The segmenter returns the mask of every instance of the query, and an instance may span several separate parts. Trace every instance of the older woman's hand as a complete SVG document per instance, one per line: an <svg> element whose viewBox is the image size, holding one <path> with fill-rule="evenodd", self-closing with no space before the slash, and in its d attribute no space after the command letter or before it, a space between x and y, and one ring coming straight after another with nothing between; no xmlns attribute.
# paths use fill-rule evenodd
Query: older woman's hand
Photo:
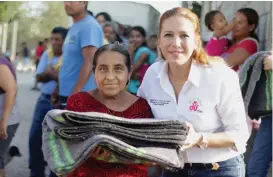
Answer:
<svg viewBox="0 0 273 177"><path fill-rule="evenodd" d="M264 64L263 62L264 66L264 70L272 70L272 54L268 56L264 59Z"/></svg>
<svg viewBox="0 0 273 177"><path fill-rule="evenodd" d="M96 148L95 147L91 153L91 157L95 158L94 159L106 161L109 160L110 156L110 153L103 148L104 147L98 146Z"/></svg>
<svg viewBox="0 0 273 177"><path fill-rule="evenodd" d="M198 143L202 140L202 136L201 134L196 132L194 128L191 123L186 122L186 123L189 128L189 130L187 138L185 142L185 145L183 145L183 149L187 149L192 147L197 146Z"/></svg>

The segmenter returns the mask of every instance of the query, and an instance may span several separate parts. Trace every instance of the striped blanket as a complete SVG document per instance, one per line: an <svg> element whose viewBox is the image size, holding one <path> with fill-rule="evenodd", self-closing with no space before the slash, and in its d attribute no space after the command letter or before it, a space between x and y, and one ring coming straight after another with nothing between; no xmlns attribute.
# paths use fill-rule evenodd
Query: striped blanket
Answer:
<svg viewBox="0 0 273 177"><path fill-rule="evenodd" d="M78 113L69 111L57 110L52 110L47 113L43 123L43 150L44 156L51 170L58 175L65 175L71 172L82 164L86 160L90 157L91 150L99 146L110 152L114 155L106 162L113 163L138 164L156 164L170 170L175 170L183 168L184 162L181 148L187 136L188 128L185 123L178 121L147 119L128 119L112 116L107 114L91 112L87 113Z"/></svg>

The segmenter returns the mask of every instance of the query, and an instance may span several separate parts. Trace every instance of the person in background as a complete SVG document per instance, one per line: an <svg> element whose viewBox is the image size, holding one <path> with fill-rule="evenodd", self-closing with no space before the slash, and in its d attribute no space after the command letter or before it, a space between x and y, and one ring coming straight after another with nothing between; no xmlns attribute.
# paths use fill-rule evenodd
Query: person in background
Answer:
<svg viewBox="0 0 273 177"><path fill-rule="evenodd" d="M205 24L209 30L213 32L213 36L206 45L205 49L207 53L211 56L220 56L228 49L229 41L227 37L225 36L230 32L231 32L235 25L233 20L229 25L223 13L219 11L215 10L216 11L211 11L206 14L205 19Z"/></svg>
<svg viewBox="0 0 273 177"><path fill-rule="evenodd" d="M150 56L150 51L146 43L146 32L144 28L140 26L136 26L131 29L129 40L130 44L129 49L128 48L132 61L133 59L133 65L134 65L132 77L128 86L129 93L136 94L140 85L141 79L140 74L141 76L140 72L146 68L147 68L144 64L148 62L149 54ZM144 68L144 69L142 68L143 66Z"/></svg>
<svg viewBox="0 0 273 177"><path fill-rule="evenodd" d="M107 22L111 22L112 20L109 14L105 12L101 12L97 14L95 18L96 18L96 19L103 29L104 24ZM105 36L104 35L103 41L103 45L108 44L109 44L109 42Z"/></svg>
<svg viewBox="0 0 273 177"><path fill-rule="evenodd" d="M22 45L22 52L23 60L23 64L25 67L30 64L30 57L29 59L30 55L30 52L26 43L27 42L23 42Z"/></svg>
<svg viewBox="0 0 273 177"><path fill-rule="evenodd" d="M51 47L44 52L42 56L39 64L36 71L36 80L42 83L41 88L41 94L38 99L35 108L29 136L29 161L30 177L45 177L45 163L42 151L42 123L47 112L52 109L51 100L50 101L51 95L55 88L58 80L58 72L56 68L57 64L61 60L62 52L62 47L67 33L67 29L60 27L55 27L51 33ZM51 176L55 176L53 173Z"/></svg>
<svg viewBox="0 0 273 177"><path fill-rule="evenodd" d="M147 71L140 87L137 95L147 100L152 110L155 119L160 119L179 120L185 122L189 127L189 132L185 144L182 148L185 163L184 168L174 172L166 170L164 172L163 177L245 177L245 165L241 154L245 152L246 143L249 135L245 110L239 82L238 74L228 67L221 58L208 56L202 46L199 20L196 14L189 9L177 7L166 11L161 17L159 26L158 43L161 57L161 61L154 63Z"/></svg>
<svg viewBox="0 0 273 177"><path fill-rule="evenodd" d="M235 16L235 25L233 31L232 30L233 39L231 47L221 56L225 59L226 63L236 71L238 71L241 65L246 61L249 56L259 51L259 47L258 38L255 32L259 22L259 16L257 12L253 9L249 8L243 8L238 10Z"/></svg>
<svg viewBox="0 0 273 177"><path fill-rule="evenodd" d="M56 88L52 95L52 100L51 100L55 107L64 108L67 99L71 94L96 88L96 86L92 72L92 63L94 54L99 47L103 45L103 32L101 27L94 17L88 15L87 8L87 1L65 1L64 3L65 9L67 14L72 17L74 23L69 30L63 46L63 50L62 63L60 69L58 82L59 84Z"/></svg>
<svg viewBox="0 0 273 177"><path fill-rule="evenodd" d="M127 47L129 47L129 37L131 29L131 26L127 25L122 25L123 29L121 33L121 39L123 40L123 44Z"/></svg>
<svg viewBox="0 0 273 177"><path fill-rule="evenodd" d="M156 58L157 58L157 36L155 33L154 35L150 35L147 40L147 45L150 50L151 53L150 53L149 57L148 62L150 65L154 63Z"/></svg>
<svg viewBox="0 0 273 177"><path fill-rule="evenodd" d="M0 177L5 177L5 158L11 142L14 136L19 125L19 111L16 100L17 94L16 73L11 63L6 58L0 57Z"/></svg>
<svg viewBox="0 0 273 177"><path fill-rule="evenodd" d="M247 167L247 169L248 177L265 177L267 174L269 169L272 162L272 114L268 115L261 118L261 124L256 135L253 146L252 150ZM270 71L269 75L270 73L272 76L272 52L270 56L269 54L264 60L264 66L263 66L265 71Z"/></svg>
<svg viewBox="0 0 273 177"><path fill-rule="evenodd" d="M50 43L48 38L45 38L43 42L45 50L51 47L51 43Z"/></svg>
<svg viewBox="0 0 273 177"><path fill-rule="evenodd" d="M109 43L114 43L112 42L118 41L119 43L123 43L123 41L120 36L119 33L119 26L117 22L112 21L110 22L105 22L103 26L104 37L107 39Z"/></svg>
<svg viewBox="0 0 273 177"><path fill-rule="evenodd" d="M39 41L39 42L36 48L35 55L35 59L36 71L41 57L44 51L45 51L45 47L42 41ZM38 84L36 77L35 79L35 83L33 88L31 89L34 90L39 90L37 86Z"/></svg>
<svg viewBox="0 0 273 177"><path fill-rule="evenodd" d="M112 21L112 19L110 15L108 13L104 12L101 12L97 14L96 17L95 17L98 22L102 27L104 23L107 22Z"/></svg>
<svg viewBox="0 0 273 177"><path fill-rule="evenodd" d="M120 44L116 43L105 45L98 49L94 56L93 65L93 71L98 88L96 89L78 93L71 95L68 99L66 109L70 111L83 112L100 112L104 113L129 119L146 118L153 118L150 108L146 100L135 96L126 91L126 86L129 82L132 71L132 68L130 56L126 48ZM146 166L139 164L131 164L109 163L106 161L98 159L104 159L105 150L99 147L94 153L90 154L88 159L75 170L66 177L148 177L148 174Z"/></svg>

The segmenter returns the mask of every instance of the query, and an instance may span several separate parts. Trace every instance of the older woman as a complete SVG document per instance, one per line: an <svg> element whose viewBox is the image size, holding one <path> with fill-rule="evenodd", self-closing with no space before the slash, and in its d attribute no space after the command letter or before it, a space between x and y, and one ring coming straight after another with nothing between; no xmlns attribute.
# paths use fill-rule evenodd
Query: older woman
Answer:
<svg viewBox="0 0 273 177"><path fill-rule="evenodd" d="M227 64L232 67L236 72L239 68L241 64L242 65L247 58L253 54L259 51L258 37L255 33L255 31L258 25L259 19L258 13L253 9L249 8L243 8L239 10L238 10L235 17L235 26L232 32L233 38L234 38L232 46L228 49L228 50L223 56L226 60Z"/></svg>
<svg viewBox="0 0 273 177"><path fill-rule="evenodd" d="M200 27L198 18L191 10L184 8L175 8L165 12L162 16L160 20L158 44L162 57L162 61L157 62L148 69L138 92L138 96L146 99L150 105L155 118L160 119L180 120L188 122L190 128L187 140L187 144L184 148L185 164L184 169L176 172L164 171L164 177L226 177L244 177L245 166L241 154L245 152L246 142L249 136L246 119L244 105L240 89L238 75L225 64L221 59L209 57L203 49L200 34Z"/></svg>
<svg viewBox="0 0 273 177"><path fill-rule="evenodd" d="M13 68L12 64L5 58L0 57L0 177L4 177L5 175L4 165L5 159L4 159L10 144L18 127L19 123L19 114L18 109L16 105L16 99L17 91L16 76L15 71Z"/></svg>
<svg viewBox="0 0 273 177"><path fill-rule="evenodd" d="M129 53L121 44L108 44L98 49L94 56L93 67L93 71L98 89L86 92L81 92L73 95L68 98L66 109L71 111L86 112L100 112L109 114L130 119L139 118L150 118L153 116L150 108L147 102L142 98L137 97L129 93L125 90L130 78L132 72L132 68ZM109 163L102 161L96 160L102 153L99 149L90 155L92 156L86 162L68 176L69 177L122 177L147 177L147 170L145 166L139 165L129 165Z"/></svg>
<svg viewBox="0 0 273 177"><path fill-rule="evenodd" d="M116 22L110 21L112 22L105 22L103 26L104 37L107 39L109 43L114 43L112 42L118 41L119 43L123 43L123 41L120 36L119 33L119 24Z"/></svg>

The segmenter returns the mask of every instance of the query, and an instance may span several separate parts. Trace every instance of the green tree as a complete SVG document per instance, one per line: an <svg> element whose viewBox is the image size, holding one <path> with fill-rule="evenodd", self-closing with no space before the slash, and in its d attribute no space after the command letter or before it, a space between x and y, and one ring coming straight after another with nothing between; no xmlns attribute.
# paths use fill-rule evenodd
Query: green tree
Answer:
<svg viewBox="0 0 273 177"><path fill-rule="evenodd" d="M42 40L49 37L52 29L57 26L67 27L68 25L68 17L65 12L63 2L53 1L45 1L47 2L42 2L39 7L36 7L36 9L28 9L28 11L36 11L37 13L30 15L26 14L25 18L20 18L19 22L18 37L18 45L19 45L24 41L35 41L31 46L36 45L38 40Z"/></svg>
<svg viewBox="0 0 273 177"><path fill-rule="evenodd" d="M67 27L68 25L68 17L64 9L64 5L62 1L53 1L55 2L45 1L47 2L43 2L45 9L41 14L41 15L37 20L38 25L36 26L39 28L40 36L47 37L49 36L52 29L57 26Z"/></svg>
<svg viewBox="0 0 273 177"><path fill-rule="evenodd" d="M5 22L10 22L14 20L19 19L25 12L24 10L20 8L21 6L24 2L15 2L1 1L0 4L0 23Z"/></svg>

